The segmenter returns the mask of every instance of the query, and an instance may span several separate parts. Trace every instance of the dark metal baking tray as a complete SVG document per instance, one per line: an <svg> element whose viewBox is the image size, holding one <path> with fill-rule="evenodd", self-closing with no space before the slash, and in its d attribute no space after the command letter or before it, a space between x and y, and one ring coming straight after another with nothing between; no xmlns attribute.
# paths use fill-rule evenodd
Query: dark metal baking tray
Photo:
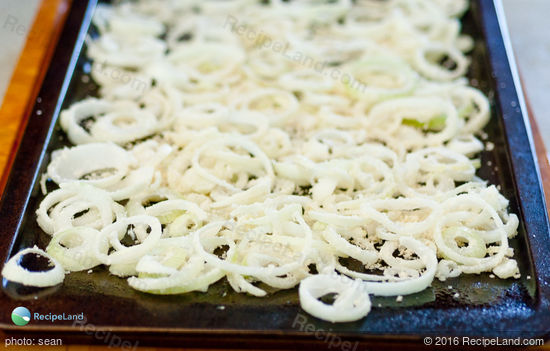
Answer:
<svg viewBox="0 0 550 351"><path fill-rule="evenodd" d="M39 291L3 282L0 298L0 328L10 335L37 335L60 336L69 342L106 343L90 330L108 330L127 341L147 344L187 346L288 348L309 345L327 349L329 336L363 345L373 342L420 342L424 336L550 337L550 244L548 220L526 114L499 2L490 0L474 0L463 21L463 30L476 40L468 78L490 97L493 118L485 130L496 148L482 153L482 167L478 173L481 177L501 186L503 194L510 199L510 209L520 217L519 235L511 241L522 273L520 280L491 279L488 274L462 276L444 282L434 281L432 287L420 293L406 297L402 303L396 303L394 298L373 298L373 310L365 319L351 323L331 324L306 315L300 308L296 290L278 291L265 298L257 298L233 292L225 281L217 283L206 293L191 293L173 296L152 296L129 289L125 280L112 276L102 270L93 274L82 272L68 274L62 287ZM68 143L57 122L60 110L83 97L97 93L97 85L84 79L88 65L83 46L85 35L95 33L89 22L97 0L74 1L15 159L0 208L0 262L4 262L22 248L34 245L45 247L49 238L37 227L34 212L42 198L38 181L49 161L51 151ZM55 323L35 320L25 327L15 327L10 320L11 310L19 304L39 313L85 313L88 332L68 321ZM302 315L314 331L325 330L324 334L303 331ZM452 297L458 291L459 298Z"/></svg>

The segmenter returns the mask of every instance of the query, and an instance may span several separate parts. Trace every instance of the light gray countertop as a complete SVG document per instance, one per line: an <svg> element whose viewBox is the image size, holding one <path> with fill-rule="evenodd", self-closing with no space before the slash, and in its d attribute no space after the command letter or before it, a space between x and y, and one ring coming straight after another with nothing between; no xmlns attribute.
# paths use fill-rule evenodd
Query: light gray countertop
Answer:
<svg viewBox="0 0 550 351"><path fill-rule="evenodd" d="M524 82L524 89L532 105L534 113L546 146L550 147L550 22L547 18L550 14L550 0L503 0L506 15L512 43L518 64Z"/></svg>
<svg viewBox="0 0 550 351"><path fill-rule="evenodd" d="M3 100L4 95L14 70L20 53L23 48L26 37L31 27L40 0L0 0L0 41L1 45L0 50L0 105Z"/></svg>
<svg viewBox="0 0 550 351"><path fill-rule="evenodd" d="M550 13L550 0L502 0L510 29L512 43L515 51L520 71L524 80L524 87L531 103L546 145L550 146L550 22L547 17ZM0 42L2 46L0 50L0 102L1 102L20 53L23 47L25 38L41 0L0 0Z"/></svg>

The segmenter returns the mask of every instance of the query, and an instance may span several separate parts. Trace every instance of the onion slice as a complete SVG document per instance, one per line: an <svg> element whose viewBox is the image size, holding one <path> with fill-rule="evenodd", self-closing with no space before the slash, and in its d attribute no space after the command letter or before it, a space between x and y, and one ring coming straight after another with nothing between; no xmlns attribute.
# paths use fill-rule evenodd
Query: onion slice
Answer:
<svg viewBox="0 0 550 351"><path fill-rule="evenodd" d="M65 273L61 265L52 257L42 250L35 246L32 248L28 248L20 251L7 262L2 270L2 275L5 279L22 284L26 286L41 287L47 287L56 285L62 283L64 279ZM47 271L39 272L30 271L20 265L19 261L25 254L33 254L40 255L50 260L53 264L53 268Z"/></svg>
<svg viewBox="0 0 550 351"><path fill-rule="evenodd" d="M54 152L52 161L48 166L47 171L48 175L58 184L73 182L78 182L91 184L103 188L114 184L118 182L127 174L129 167L133 160L132 155L122 148L112 143L90 143ZM101 173L108 173L106 176Z"/></svg>
<svg viewBox="0 0 550 351"><path fill-rule="evenodd" d="M311 276L301 281L299 288L299 294L301 307L307 312L318 318L332 322L351 322L361 319L369 313L371 308L371 302L364 283L359 279L353 280L345 276L334 273L335 274L320 274ZM319 300L320 297L332 293L337 294L333 304L329 305Z"/></svg>
<svg viewBox="0 0 550 351"><path fill-rule="evenodd" d="M384 296L407 295L422 291L430 285L434 278L437 268L438 261L435 252L418 240L411 237L405 237L399 237L399 244L416 253L420 260L424 262L426 269L424 273L417 278L402 281L388 282L365 282L367 290L375 295Z"/></svg>

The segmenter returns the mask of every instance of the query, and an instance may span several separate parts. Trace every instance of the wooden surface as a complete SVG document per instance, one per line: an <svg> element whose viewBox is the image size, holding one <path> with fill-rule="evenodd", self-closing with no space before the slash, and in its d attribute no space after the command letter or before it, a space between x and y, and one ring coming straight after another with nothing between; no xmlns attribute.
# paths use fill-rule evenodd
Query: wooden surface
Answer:
<svg viewBox="0 0 550 351"><path fill-rule="evenodd" d="M545 197L547 206L547 210L550 215L550 207L547 205L550 204L550 166L547 156L548 158L547 150L545 146L537 124L536 120L533 115L533 111L528 100L527 102L527 106L530 119L537 156L539 164L540 172L543 184Z"/></svg>
<svg viewBox="0 0 550 351"><path fill-rule="evenodd" d="M26 123L29 110L32 106L31 102L37 95L58 37L68 10L69 0L43 0L36 15L34 23L28 35L27 40L16 67L0 108L0 176L0 194L6 182L7 169L11 166L16 149L17 141L21 139L23 127Z"/></svg>
<svg viewBox="0 0 550 351"><path fill-rule="evenodd" d="M48 65L55 42L63 23L70 0L43 0L27 41L9 86L0 110L0 162L0 188L0 192L5 185L7 173L12 162L23 128L26 124L26 117L30 111ZM546 157L546 150L544 146L536 123L529 108L531 121L541 173L545 187L546 201L550 204L550 166ZM50 347L12 346L8 347L9 350L26 351L38 350L55 351L104 351L115 349L107 346L96 346L64 345ZM170 348L141 347L134 349L139 351L172 350L185 350L181 348ZM4 336L0 331L0 340L4 341ZM550 350L550 346L537 349L545 349Z"/></svg>

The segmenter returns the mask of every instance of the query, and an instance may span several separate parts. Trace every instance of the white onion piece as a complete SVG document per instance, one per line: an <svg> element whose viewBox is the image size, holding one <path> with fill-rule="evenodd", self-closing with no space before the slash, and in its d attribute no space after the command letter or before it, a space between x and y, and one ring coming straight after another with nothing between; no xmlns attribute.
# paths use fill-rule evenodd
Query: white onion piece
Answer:
<svg viewBox="0 0 550 351"><path fill-rule="evenodd" d="M102 229L96 240L94 247L94 252L98 260L105 264L120 264L136 262L152 248L157 243L161 236L161 226L157 218L151 216L141 215L122 219ZM129 225L141 225L149 226L150 232L140 243L130 247L126 247L121 244L119 240L125 235ZM109 254L102 253L102 248L105 244L106 241L116 250Z"/></svg>
<svg viewBox="0 0 550 351"><path fill-rule="evenodd" d="M466 114L467 120L464 127L464 132L469 133L473 133L477 131L482 129L488 122L490 118L490 105L489 101L485 95L480 91L476 89L470 87L466 87L461 90L459 90L467 99L471 99L471 103L476 106L472 106L471 108L473 112Z"/></svg>
<svg viewBox="0 0 550 351"><path fill-rule="evenodd" d="M358 320L364 317L370 312L371 306L369 295L363 282L359 279L353 280L341 275L333 274L320 274L311 276L302 280L299 287L300 305L305 311L314 316L321 319L332 322L350 322ZM329 293L337 293L333 305L326 304L318 299Z"/></svg>
<svg viewBox="0 0 550 351"><path fill-rule="evenodd" d="M63 111L60 116L60 125L67 134L70 141L74 144L82 144L97 141L93 136L80 125L82 122L88 118L99 118L110 110L111 106L109 102L95 98L89 98L73 104L69 109Z"/></svg>
<svg viewBox="0 0 550 351"><path fill-rule="evenodd" d="M193 156L192 162L193 166L200 175L207 180L228 190L234 192L240 191L239 189L224 180L219 178L212 174L200 165L201 154L216 148L222 148L228 146L237 147L241 147L256 157L259 161L266 172L268 177L272 178L274 177L273 168L270 160L260 148L250 141L234 137L228 136L220 140L215 140L204 144L201 148L197 150Z"/></svg>
<svg viewBox="0 0 550 351"><path fill-rule="evenodd" d="M312 211L314 210L308 212L308 217L319 222L324 223L338 227L348 228L349 227L355 227L367 224L369 220L365 217L353 216L348 216L340 215L332 213L328 213L319 211Z"/></svg>
<svg viewBox="0 0 550 351"><path fill-rule="evenodd" d="M114 202L107 192L87 184L74 182L62 184L60 188L47 195L41 203L37 211L37 223L46 233L51 234L74 226L75 222L81 222L77 225L83 225L82 221L74 216L82 211L89 210L82 217L86 218L86 224L97 230L111 223L115 217L117 218L125 216L125 212L121 208L121 206Z"/></svg>
<svg viewBox="0 0 550 351"><path fill-rule="evenodd" d="M365 217L380 223L384 228L389 230L393 233L406 236L417 236L431 228L437 220L439 213L437 209L438 204L434 201L418 197L413 199L404 198L396 199L375 200L361 203L360 214ZM385 212L393 210L411 210L421 208L430 209L430 214L423 219L418 221L405 222L391 220ZM396 240L396 236L392 236L389 240Z"/></svg>
<svg viewBox="0 0 550 351"><path fill-rule="evenodd" d="M507 233L503 228L503 223L496 211L490 206L481 197L465 194L447 200L444 206L452 207L457 206L475 206L487 212L489 217L493 220L499 234L499 240L500 244L496 253L492 256L481 258L471 257L464 255L450 247L443 238L442 231L445 220L437 224L434 233L434 240L439 251L452 260L461 264L460 268L462 272L471 273L477 273L491 269L498 265L505 257L508 247Z"/></svg>
<svg viewBox="0 0 550 351"><path fill-rule="evenodd" d="M167 276L151 278L130 277L127 282L132 288L149 293L166 295L169 294L179 294L191 291L206 291L210 285L222 278L226 273L216 268L203 271L198 270L203 267L197 264L192 266L187 269L183 269L177 273Z"/></svg>
<svg viewBox="0 0 550 351"><path fill-rule="evenodd" d="M103 141L111 141L119 144L123 144L129 142L154 134L157 121L155 116L149 111L135 109L130 111L113 111L106 114L96 121L91 128L91 134L97 139Z"/></svg>
<svg viewBox="0 0 550 351"><path fill-rule="evenodd" d="M261 112L269 118L270 124L276 126L280 126L298 110L299 104L295 96L287 91L275 89L263 89L254 92L246 96L239 97L234 103L234 108L238 110L248 110Z"/></svg>
<svg viewBox="0 0 550 351"><path fill-rule="evenodd" d="M144 188L148 186L152 183L155 171L153 167L146 166L133 170L131 170L127 176L119 182L109 187L105 188L113 199L114 200L118 201L130 198L138 193Z"/></svg>
<svg viewBox="0 0 550 351"><path fill-rule="evenodd" d="M373 264L377 261L378 257L378 252L369 250L365 250L357 246L350 243L346 240L338 233L331 227L329 225L322 233L323 238L328 241L328 242L333 248L342 253L358 260L362 262L364 265L369 266Z"/></svg>
<svg viewBox="0 0 550 351"><path fill-rule="evenodd" d="M379 253L381 259L382 259L389 265L393 267L404 267L419 270L425 267L425 263L420 259L411 260L407 260L402 258L393 256L394 251L398 248L397 242L393 241L386 241L382 246Z"/></svg>
<svg viewBox="0 0 550 351"><path fill-rule="evenodd" d="M4 266L2 270L2 276L9 281L20 283L26 286L43 287L47 287L56 285L62 283L64 279L65 273L62 266L52 257L42 250L35 247L21 250L9 260ZM20 265L18 261L26 254L34 254L42 256L46 258L53 263L53 268L47 271L39 272L30 271Z"/></svg>
<svg viewBox="0 0 550 351"><path fill-rule="evenodd" d="M299 266L300 262L292 262L278 267L274 266L263 267L261 266L246 266L228 262L217 257L216 255L206 252L201 242L201 235L213 235L222 228L223 223L219 222L213 222L196 231L193 235L193 242L196 252L208 263L227 272L258 277L265 276L281 276L286 274Z"/></svg>
<svg viewBox="0 0 550 351"><path fill-rule="evenodd" d="M47 169L48 175L58 184L70 182L77 182L88 183L101 188L112 185L121 180L127 173L130 165L134 160L132 156L124 149L114 144L104 143L91 143L68 148L58 151L53 154L52 160ZM103 171L108 171L107 175L95 174ZM83 180L83 176L90 176L91 178Z"/></svg>
<svg viewBox="0 0 550 351"><path fill-rule="evenodd" d="M261 179L255 185L244 191L237 193L226 198L218 201L212 204L212 208L217 208L229 206L240 205L244 205L249 204L264 198L270 193L272 185L272 180L266 177Z"/></svg>
<svg viewBox="0 0 550 351"><path fill-rule="evenodd" d="M230 285L235 291L240 292L245 292L251 295L258 297L262 297L266 295L266 291L263 290L255 286L246 280L242 275L234 273L227 274L227 279Z"/></svg>
<svg viewBox="0 0 550 351"><path fill-rule="evenodd" d="M93 250L93 246L99 235L99 231L86 227L76 227L55 233L46 250L47 253L58 261L65 270L70 271L81 271L95 267L101 263L96 257ZM99 249L102 254L107 254L108 248L107 242Z"/></svg>
<svg viewBox="0 0 550 351"><path fill-rule="evenodd" d="M145 209L145 214L152 216L158 217L169 212L178 210L185 211L189 212L196 216L200 220L206 220L207 214L198 206L194 203L186 200L172 199L174 200L165 200L150 206Z"/></svg>
<svg viewBox="0 0 550 351"><path fill-rule="evenodd" d="M469 62L460 50L453 47L434 44L418 50L414 58L414 65L422 74L431 79L444 81L458 78L466 72ZM430 53L437 53L448 56L450 58L456 63L456 68L448 70L436 64L429 61L426 56Z"/></svg>
<svg viewBox="0 0 550 351"><path fill-rule="evenodd" d="M436 272L438 263L436 255L430 248L422 243L418 240L410 237L401 237L399 240L400 245L404 246L418 255L420 260L424 263L426 270L418 278L414 278L402 281L392 282L365 282L365 287L369 293L381 296L407 295L422 291L429 286L432 282Z"/></svg>

